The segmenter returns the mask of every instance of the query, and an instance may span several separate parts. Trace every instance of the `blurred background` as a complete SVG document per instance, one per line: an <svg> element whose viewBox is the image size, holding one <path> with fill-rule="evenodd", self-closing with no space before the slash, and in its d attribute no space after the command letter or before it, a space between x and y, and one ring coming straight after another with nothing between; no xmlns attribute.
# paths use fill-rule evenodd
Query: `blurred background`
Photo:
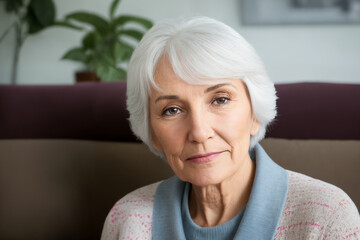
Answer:
<svg viewBox="0 0 360 240"><path fill-rule="evenodd" d="M309 21L288 24L280 19L271 23L271 17L268 21L272 24L266 24L266 19L257 23L253 18L246 24L245 14L253 15L265 13L274 11L276 4L292 5L294 9L301 9L306 12L312 11L327 7L337 1L301 1L280 0L272 1L252 1L230 0L225 1L211 0L184 0L180 1L164 0L122 0L115 14L130 14L147 18L155 23L167 18L175 18L181 16L192 16L203 15L217 19L229 25L242 34L255 48L264 61L271 79L276 83L289 83L303 81L354 83L360 83L360 25L353 22L348 24L343 21L327 21L320 23ZM82 70L83 66L76 62L61 60L62 56L71 48L78 45L85 33L61 27L50 27L28 37L22 47L19 60L17 84L73 84L75 72ZM77 11L86 11L96 13L105 17L108 16L108 10L112 0L54 0L56 11L56 20L60 20L70 13ZM0 83L8 85L11 81L11 69L14 49L15 37L12 29L0 44ZM12 24L14 17L5 11L5 2L0 1L0 35ZM260 10L247 6L248 2L253 2ZM302 18L308 19L312 17L306 15ZM339 3L339 9L345 7ZM285 15L284 10L280 15ZM315 12L315 16L320 15Z"/></svg>

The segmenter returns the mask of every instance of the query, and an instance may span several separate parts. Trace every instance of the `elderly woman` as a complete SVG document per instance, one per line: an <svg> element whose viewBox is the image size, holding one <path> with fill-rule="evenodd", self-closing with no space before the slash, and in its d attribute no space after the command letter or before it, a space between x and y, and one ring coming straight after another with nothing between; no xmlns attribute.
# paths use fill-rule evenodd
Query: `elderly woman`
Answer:
<svg viewBox="0 0 360 240"><path fill-rule="evenodd" d="M349 239L360 239L360 218L357 208L347 195L339 188L304 175L286 170L274 163L258 143L264 136L267 126L276 116L276 95L274 85L269 79L261 60L252 47L235 31L227 25L206 17L169 21L154 26L144 37L134 52L129 67L127 97L127 103L132 131L157 155L165 159L177 176L139 189L127 195L117 202L107 217L101 239Z"/></svg>

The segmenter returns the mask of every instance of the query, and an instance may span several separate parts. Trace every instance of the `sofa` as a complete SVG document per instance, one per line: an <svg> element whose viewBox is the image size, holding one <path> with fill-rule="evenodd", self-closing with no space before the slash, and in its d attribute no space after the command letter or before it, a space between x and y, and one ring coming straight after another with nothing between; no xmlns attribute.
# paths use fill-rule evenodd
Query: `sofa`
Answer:
<svg viewBox="0 0 360 240"><path fill-rule="evenodd" d="M77 239L99 239L105 218L114 203L124 195L141 186L165 179L174 175L166 162L154 156L132 133L129 127L126 106L126 83L85 83L70 85L0 85L0 239L8 240ZM266 138L260 143L275 162L287 169L303 173L333 184L341 188L352 198L356 205L360 207L360 117L360 84L336 84L312 82L308 83L280 84L276 85L278 97L278 116L269 127Z"/></svg>

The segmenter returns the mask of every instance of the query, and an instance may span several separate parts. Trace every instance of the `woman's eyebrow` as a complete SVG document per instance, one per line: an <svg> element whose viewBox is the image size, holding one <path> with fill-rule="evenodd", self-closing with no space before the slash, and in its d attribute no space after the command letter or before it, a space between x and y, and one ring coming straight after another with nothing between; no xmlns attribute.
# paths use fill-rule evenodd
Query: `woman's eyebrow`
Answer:
<svg viewBox="0 0 360 240"><path fill-rule="evenodd" d="M224 83L222 84L218 84L214 86L212 86L208 88L203 92L206 93L207 93L221 87L226 86L230 86L236 89L236 88L233 84L229 83Z"/></svg>
<svg viewBox="0 0 360 240"><path fill-rule="evenodd" d="M175 95L163 95L165 96L161 96L156 99L155 102L156 104L159 100L168 99L179 99L179 96Z"/></svg>
<svg viewBox="0 0 360 240"><path fill-rule="evenodd" d="M236 89L236 88L233 84L229 83L224 83L222 84L218 84L210 87L205 90L204 93L207 93L221 87L226 86L230 86ZM164 95L162 96L158 96L160 97L156 98L155 103L156 103L161 100L168 99L179 99L179 96L175 95Z"/></svg>

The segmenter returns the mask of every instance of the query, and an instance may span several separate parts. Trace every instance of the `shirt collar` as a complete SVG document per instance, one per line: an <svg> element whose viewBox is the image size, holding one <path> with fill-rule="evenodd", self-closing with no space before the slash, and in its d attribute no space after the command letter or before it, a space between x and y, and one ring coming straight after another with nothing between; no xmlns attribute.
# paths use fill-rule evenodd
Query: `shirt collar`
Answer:
<svg viewBox="0 0 360 240"><path fill-rule="evenodd" d="M281 218L282 213L286 200L288 188L288 178L286 170L281 167L274 162L270 158L258 143L255 147L255 154L256 170L255 177L250 197L241 222L239 226L234 239L273 239L278 224ZM155 196L153 212L153 239L185 239L181 213L182 198L186 184L175 176L162 182L156 191Z"/></svg>
<svg viewBox="0 0 360 240"><path fill-rule="evenodd" d="M271 160L262 147L258 143L255 147L256 160L256 170L255 177L250 197L245 210L243 218L239 226L235 239L273 239L276 232L277 226L281 218L283 209L285 204L288 190L288 176L286 170L281 167Z"/></svg>

